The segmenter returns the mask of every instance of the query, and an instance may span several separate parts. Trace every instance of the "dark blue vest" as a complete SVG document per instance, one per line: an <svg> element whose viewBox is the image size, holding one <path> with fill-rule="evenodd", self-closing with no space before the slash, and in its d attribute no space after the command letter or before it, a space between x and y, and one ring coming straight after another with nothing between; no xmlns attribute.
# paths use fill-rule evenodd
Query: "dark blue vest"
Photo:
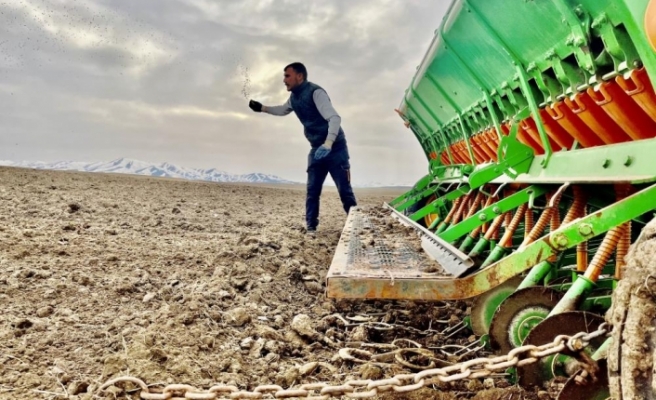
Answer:
<svg viewBox="0 0 656 400"><path fill-rule="evenodd" d="M292 108L304 127L304 133L313 148L321 146L326 140L328 133L328 122L321 115L314 102L313 95L314 91L322 88L316 84L306 81L300 85L293 89L290 98ZM333 150L338 150L344 147L346 143L344 133L341 127L333 145Z"/></svg>

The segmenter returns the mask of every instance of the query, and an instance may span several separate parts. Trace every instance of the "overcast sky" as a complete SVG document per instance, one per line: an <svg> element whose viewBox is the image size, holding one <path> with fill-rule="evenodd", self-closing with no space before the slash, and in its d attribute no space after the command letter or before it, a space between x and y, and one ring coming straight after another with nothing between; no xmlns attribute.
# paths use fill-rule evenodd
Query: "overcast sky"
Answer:
<svg viewBox="0 0 656 400"><path fill-rule="evenodd" d="M249 97L268 105L283 104L289 96L282 83L282 67L294 61L301 61L308 67L309 79L325 88L341 118L350 149L353 181L357 182L410 183L427 173L427 163L418 143L393 110L397 107L441 20L449 2L440 0L233 0L0 0L0 160L23 161L108 161L122 156L155 163L167 161L183 167L216 168L237 174L255 172L269 173L304 183L308 145L296 116L277 117L253 113L247 106Z"/></svg>

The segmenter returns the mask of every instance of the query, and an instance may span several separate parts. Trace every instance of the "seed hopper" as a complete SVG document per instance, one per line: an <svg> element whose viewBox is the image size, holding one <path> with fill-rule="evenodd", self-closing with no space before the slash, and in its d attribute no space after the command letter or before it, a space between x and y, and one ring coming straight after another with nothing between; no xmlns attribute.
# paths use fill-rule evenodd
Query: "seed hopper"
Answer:
<svg viewBox="0 0 656 400"><path fill-rule="evenodd" d="M469 327L501 355L523 344L543 344L557 335L596 331L611 303L613 291L622 278L626 254L656 209L656 0L563 0L541 1L513 0L455 0L441 23L396 112L421 145L428 161L428 174L417 181L412 190L384 205L397 224L391 227L378 224L363 208L351 210L327 276L328 297L347 299L398 299L427 301L473 299ZM556 377L570 378L577 363L573 355L559 354L514 371L520 385L540 385ZM568 382L561 391L561 398L603 399L609 397L606 376L585 387ZM587 351L602 369L609 339L601 338ZM394 239L394 231L405 232L410 229L417 234L421 246L399 245L404 238ZM425 258L435 261L441 268L427 268Z"/></svg>

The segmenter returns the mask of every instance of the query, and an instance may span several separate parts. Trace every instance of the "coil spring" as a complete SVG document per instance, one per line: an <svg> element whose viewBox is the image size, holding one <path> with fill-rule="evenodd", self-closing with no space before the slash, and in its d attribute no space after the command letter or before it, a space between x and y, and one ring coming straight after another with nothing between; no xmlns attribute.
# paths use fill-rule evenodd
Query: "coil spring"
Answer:
<svg viewBox="0 0 656 400"><path fill-rule="evenodd" d="M522 218L523 218L527 208L527 204L522 204L518 209L508 225L499 243L500 247L510 247L512 241L512 237L516 230Z"/></svg>
<svg viewBox="0 0 656 400"><path fill-rule="evenodd" d="M512 214L509 212L507 212L504 216L502 227L507 229L510 224L512 220Z"/></svg>
<svg viewBox="0 0 656 400"><path fill-rule="evenodd" d="M622 225L624 232L617 246L616 251L616 267L615 276L617 279L621 279L623 274L623 270L626 265L626 257L628 253L631 243L632 226L632 222L630 221Z"/></svg>
<svg viewBox="0 0 656 400"><path fill-rule="evenodd" d="M604 267L610 258L625 230L623 226L617 226L608 231L585 273L585 277L594 282L597 281Z"/></svg>
<svg viewBox="0 0 656 400"><path fill-rule="evenodd" d="M463 199L461 198L457 198L453 203L451 208L444 220L443 223L449 223L453 217L453 216L458 209Z"/></svg>
<svg viewBox="0 0 656 400"><path fill-rule="evenodd" d="M490 226L486 231L484 237L487 240L497 239L498 237L499 228L505 220L508 213L506 213L496 217L493 221Z"/></svg>
<svg viewBox="0 0 656 400"><path fill-rule="evenodd" d="M478 209L479 208L483 198L484 194L480 191L479 191L476 196L466 216L466 218L468 218L472 216Z"/></svg>
<svg viewBox="0 0 656 400"><path fill-rule="evenodd" d="M543 232L549 222L553 222L552 216L557 213L560 201L562 197L562 191L560 191L552 198L552 196L547 196L547 199L550 205L544 211L540 216L534 227L526 237L520 247L526 246L539 238Z"/></svg>
<svg viewBox="0 0 656 400"><path fill-rule="evenodd" d="M528 237L529 233L533 229L534 225L534 217L533 210L531 209L527 209L525 214L524 225L524 238Z"/></svg>
<svg viewBox="0 0 656 400"><path fill-rule="evenodd" d="M487 232L488 227L489 223L485 223L477 228L469 235L473 238L477 238L480 234L482 232ZM488 207L492 204L494 200L494 196L489 196L486 201L483 207L483 208L487 208Z"/></svg>
<svg viewBox="0 0 656 400"><path fill-rule="evenodd" d="M574 200L561 224L564 225L569 223L583 214L586 206L587 197L580 186L573 186Z"/></svg>
<svg viewBox="0 0 656 400"><path fill-rule="evenodd" d="M560 227L561 223L560 209L556 206L551 218L550 229L552 232L556 230Z"/></svg>
<svg viewBox="0 0 656 400"><path fill-rule="evenodd" d="M576 254L576 263L578 272L585 272L589 264L589 248L588 241L585 241L578 244L576 248L577 253ZM587 216L587 207L585 204L582 209L582 213L581 217Z"/></svg>
<svg viewBox="0 0 656 400"><path fill-rule="evenodd" d="M618 280L622 278L622 271L626 264L625 258L627 255L631 244L632 222L628 221L622 225L623 230L623 234L618 243L616 249L616 257L615 276ZM616 187L616 196L617 200L621 200L629 196L633 189L631 185L625 184L618 184Z"/></svg>
<svg viewBox="0 0 656 400"><path fill-rule="evenodd" d="M474 192L469 192L465 197L461 203L455 215L454 215L452 223L455 224L459 222L461 222L460 221L465 209L469 206L473 193Z"/></svg>

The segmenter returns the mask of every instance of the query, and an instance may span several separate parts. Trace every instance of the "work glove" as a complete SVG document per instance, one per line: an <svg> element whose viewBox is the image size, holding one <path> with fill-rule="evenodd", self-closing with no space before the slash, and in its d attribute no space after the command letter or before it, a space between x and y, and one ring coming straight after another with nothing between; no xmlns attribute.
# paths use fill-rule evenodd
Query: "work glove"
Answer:
<svg viewBox="0 0 656 400"><path fill-rule="evenodd" d="M332 141L327 141L315 151L314 158L315 160L319 160L325 157L330 153L332 145Z"/></svg>
<svg viewBox="0 0 656 400"><path fill-rule="evenodd" d="M252 100L250 100L249 103L249 107L255 112L261 112L262 110L262 104L259 102Z"/></svg>

